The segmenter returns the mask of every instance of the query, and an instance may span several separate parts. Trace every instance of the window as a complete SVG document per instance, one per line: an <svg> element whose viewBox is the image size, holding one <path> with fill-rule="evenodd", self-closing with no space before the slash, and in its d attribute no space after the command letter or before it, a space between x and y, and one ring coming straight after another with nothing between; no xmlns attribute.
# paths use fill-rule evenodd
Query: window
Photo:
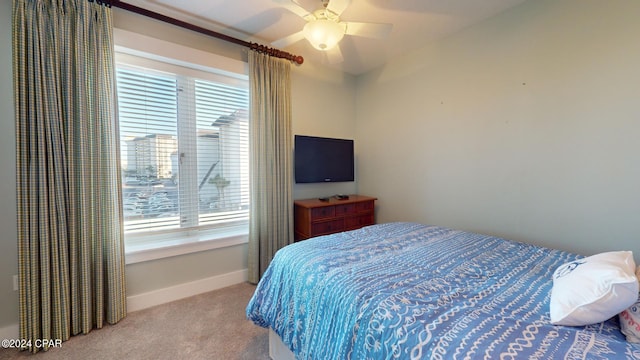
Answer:
<svg viewBox="0 0 640 360"><path fill-rule="evenodd" d="M125 238L127 252L203 240L207 240L248 231L249 186L248 141L248 112L249 96L246 76L235 76L203 70L183 63L177 64L118 53L117 72L117 85Z"/></svg>

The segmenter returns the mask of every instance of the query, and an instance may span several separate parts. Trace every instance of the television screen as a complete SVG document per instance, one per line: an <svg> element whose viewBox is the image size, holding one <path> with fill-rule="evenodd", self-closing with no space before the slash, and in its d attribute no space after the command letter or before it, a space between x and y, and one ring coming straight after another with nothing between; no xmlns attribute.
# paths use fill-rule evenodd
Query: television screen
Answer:
<svg viewBox="0 0 640 360"><path fill-rule="evenodd" d="M294 146L294 165L295 179L296 183L340 182L345 182L354 181L354 144L353 140L317 137L299 135L295 135Z"/></svg>

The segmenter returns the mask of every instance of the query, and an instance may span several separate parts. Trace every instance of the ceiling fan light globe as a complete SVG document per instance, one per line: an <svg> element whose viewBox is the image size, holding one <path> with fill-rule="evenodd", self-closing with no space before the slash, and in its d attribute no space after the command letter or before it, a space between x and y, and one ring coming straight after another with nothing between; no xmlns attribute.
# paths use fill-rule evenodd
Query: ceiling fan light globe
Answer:
<svg viewBox="0 0 640 360"><path fill-rule="evenodd" d="M326 19L320 19L316 20L310 21L304 26L303 33L305 37L313 47L319 50L324 51L330 50L331 48L335 47L344 36L345 32L344 26L334 21Z"/></svg>

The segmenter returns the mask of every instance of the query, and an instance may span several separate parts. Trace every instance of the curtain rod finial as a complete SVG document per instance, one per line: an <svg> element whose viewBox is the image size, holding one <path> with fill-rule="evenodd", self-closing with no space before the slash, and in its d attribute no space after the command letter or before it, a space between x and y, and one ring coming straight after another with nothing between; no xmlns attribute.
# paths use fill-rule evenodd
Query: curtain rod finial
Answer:
<svg viewBox="0 0 640 360"><path fill-rule="evenodd" d="M297 56L287 52L274 48L269 47L261 44L255 43L250 43L249 46L252 50L267 54L271 56L275 56L281 58L287 59L300 65L304 62L304 58L298 54Z"/></svg>

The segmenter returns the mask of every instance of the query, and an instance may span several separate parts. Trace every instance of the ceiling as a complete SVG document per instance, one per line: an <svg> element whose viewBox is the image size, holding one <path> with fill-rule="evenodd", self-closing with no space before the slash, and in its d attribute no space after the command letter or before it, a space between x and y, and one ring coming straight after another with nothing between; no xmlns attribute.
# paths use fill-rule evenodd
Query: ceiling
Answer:
<svg viewBox="0 0 640 360"><path fill-rule="evenodd" d="M304 39L282 49L296 55L302 55L306 62L311 62L356 75L366 72L382 65L389 59L408 51L415 47L420 47L434 40L448 35L524 2L526 0L353 0L339 18L343 21L390 23L394 26L386 39L374 39L346 35L339 44L343 60L338 63L326 53L315 49ZM269 45L274 41L300 31L306 23L304 19L283 7L283 3L290 0L125 0L125 2L215 31L247 41ZM298 4L310 12L322 7L322 0L296 0Z"/></svg>

